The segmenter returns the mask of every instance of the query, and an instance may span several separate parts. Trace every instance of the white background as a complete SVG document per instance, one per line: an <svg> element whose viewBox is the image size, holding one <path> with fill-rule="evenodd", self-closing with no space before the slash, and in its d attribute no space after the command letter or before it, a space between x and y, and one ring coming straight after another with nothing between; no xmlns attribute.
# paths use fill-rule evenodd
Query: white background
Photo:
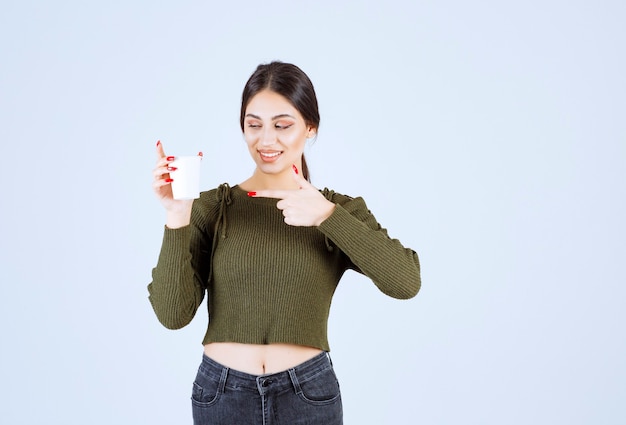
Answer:
<svg viewBox="0 0 626 425"><path fill-rule="evenodd" d="M160 247L164 215L150 188L155 143L160 138L169 154L204 153L202 184L206 190L226 181L236 185L254 169L238 127L240 91L257 64L275 59L296 63L308 73L317 88L322 118L319 137L308 153L314 184L364 199L388 232L421 254L423 287L416 299L401 302L382 295L369 280L350 272L340 284L329 321L332 355L342 386L346 424L626 424L625 260L626 174L626 4L622 1L410 1L224 2L156 1L3 1L0 10L0 140L2 157L0 315L2 325L0 422L8 424L191 424L189 395L201 352L206 316L200 313L188 328L173 332L160 327L148 303L146 287Z"/></svg>

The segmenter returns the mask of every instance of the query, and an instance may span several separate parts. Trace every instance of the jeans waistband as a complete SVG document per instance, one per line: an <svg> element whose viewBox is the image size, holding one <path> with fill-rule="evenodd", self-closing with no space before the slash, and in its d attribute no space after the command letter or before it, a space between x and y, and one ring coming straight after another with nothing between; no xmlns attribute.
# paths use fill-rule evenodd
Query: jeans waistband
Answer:
<svg viewBox="0 0 626 425"><path fill-rule="evenodd" d="M270 391L281 391L287 388L299 387L299 385L313 378L322 371L332 367L332 363L328 352L322 352L314 357L294 367L284 371L270 374L258 375L254 375L228 368L203 354L203 358L198 373L202 374L209 378L219 381L225 380L224 384L226 388L243 390L247 389L253 391L263 393Z"/></svg>

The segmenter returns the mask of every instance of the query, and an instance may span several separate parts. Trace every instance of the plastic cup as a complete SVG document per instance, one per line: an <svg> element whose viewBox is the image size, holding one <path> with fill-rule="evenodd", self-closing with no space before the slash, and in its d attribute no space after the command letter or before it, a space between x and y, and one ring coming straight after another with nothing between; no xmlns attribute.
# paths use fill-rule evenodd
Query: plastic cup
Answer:
<svg viewBox="0 0 626 425"><path fill-rule="evenodd" d="M173 180L171 184L173 196L175 200L186 200L199 198L200 190L200 171L201 157L197 155L195 156L184 156L176 157L174 161L169 164L177 169L169 173Z"/></svg>

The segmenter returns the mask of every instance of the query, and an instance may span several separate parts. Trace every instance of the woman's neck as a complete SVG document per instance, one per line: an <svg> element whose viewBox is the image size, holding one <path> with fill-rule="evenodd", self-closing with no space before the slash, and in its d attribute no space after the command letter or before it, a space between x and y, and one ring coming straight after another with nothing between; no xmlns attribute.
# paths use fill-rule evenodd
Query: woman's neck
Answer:
<svg viewBox="0 0 626 425"><path fill-rule="evenodd" d="M267 174L256 169L252 176L240 184L238 186L246 190L289 190L298 189L298 185L290 169L280 174Z"/></svg>

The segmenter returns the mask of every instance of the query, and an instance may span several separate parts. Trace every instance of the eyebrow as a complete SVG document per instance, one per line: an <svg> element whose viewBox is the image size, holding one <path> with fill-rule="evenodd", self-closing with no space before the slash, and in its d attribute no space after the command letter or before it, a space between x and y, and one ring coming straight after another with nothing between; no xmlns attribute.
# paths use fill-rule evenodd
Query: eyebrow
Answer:
<svg viewBox="0 0 626 425"><path fill-rule="evenodd" d="M294 119L296 118L291 115L287 114L280 114L273 117L272 116L272 120L277 120L283 118L290 118ZM261 120L262 120L261 117L258 116L254 114L249 113L244 116L249 117L256 119Z"/></svg>

